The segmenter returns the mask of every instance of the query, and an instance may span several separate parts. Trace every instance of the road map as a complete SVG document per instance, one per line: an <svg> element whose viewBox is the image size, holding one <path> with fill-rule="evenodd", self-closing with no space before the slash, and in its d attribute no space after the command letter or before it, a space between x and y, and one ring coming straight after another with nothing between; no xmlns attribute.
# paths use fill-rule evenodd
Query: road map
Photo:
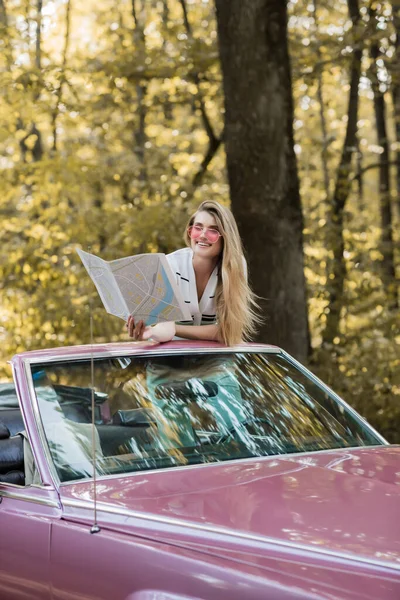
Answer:
<svg viewBox="0 0 400 600"><path fill-rule="evenodd" d="M110 261L106 261L90 253L77 249L78 254L95 285L102 301L108 313L126 320L130 314L137 320L142 320L148 325L166 321L180 321L192 319L189 309L185 304L165 255L161 253L142 254Z"/></svg>

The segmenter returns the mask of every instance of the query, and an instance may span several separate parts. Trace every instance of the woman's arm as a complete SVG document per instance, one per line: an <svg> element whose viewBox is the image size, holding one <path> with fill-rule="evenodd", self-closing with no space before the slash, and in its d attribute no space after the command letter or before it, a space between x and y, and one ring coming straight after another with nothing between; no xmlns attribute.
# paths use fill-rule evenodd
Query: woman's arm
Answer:
<svg viewBox="0 0 400 600"><path fill-rule="evenodd" d="M174 322L168 322L160 323L152 327L146 326L143 321L135 323L134 318L130 316L126 325L129 336L136 340L146 340L151 338L157 341L162 342L169 341L175 336L193 340L218 340L218 325L214 324L198 326L184 325L175 324Z"/></svg>
<svg viewBox="0 0 400 600"><path fill-rule="evenodd" d="M218 341L218 325L214 324L206 325L193 326L189 325L182 325L176 324L176 336L181 337L186 339L197 340L209 340Z"/></svg>

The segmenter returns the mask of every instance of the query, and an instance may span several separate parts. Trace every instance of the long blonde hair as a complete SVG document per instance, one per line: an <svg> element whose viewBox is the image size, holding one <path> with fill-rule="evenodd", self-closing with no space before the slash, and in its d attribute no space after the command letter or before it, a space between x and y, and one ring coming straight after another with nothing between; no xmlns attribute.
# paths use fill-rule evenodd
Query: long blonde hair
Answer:
<svg viewBox="0 0 400 600"><path fill-rule="evenodd" d="M216 310L220 341L230 346L250 338L256 331L256 325L263 321L256 312L259 308L256 298L248 283L242 244L235 218L230 210L215 201L203 201L190 219L186 227L184 239L186 244L190 247L190 240L187 229L193 224L196 214L202 211L206 211L214 217L219 230L223 237L223 246L216 292Z"/></svg>

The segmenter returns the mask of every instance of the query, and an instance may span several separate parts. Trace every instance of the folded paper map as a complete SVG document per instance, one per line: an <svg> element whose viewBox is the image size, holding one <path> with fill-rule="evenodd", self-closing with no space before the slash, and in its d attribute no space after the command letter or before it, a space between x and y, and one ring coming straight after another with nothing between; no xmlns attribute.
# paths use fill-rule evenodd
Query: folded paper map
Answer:
<svg viewBox="0 0 400 600"><path fill-rule="evenodd" d="M179 321L192 319L190 312L185 304L165 255L161 253L142 254L110 261L106 261L90 253L77 249L78 254L95 285L107 312L125 320L132 314L136 320L142 320L148 325L166 321Z"/></svg>

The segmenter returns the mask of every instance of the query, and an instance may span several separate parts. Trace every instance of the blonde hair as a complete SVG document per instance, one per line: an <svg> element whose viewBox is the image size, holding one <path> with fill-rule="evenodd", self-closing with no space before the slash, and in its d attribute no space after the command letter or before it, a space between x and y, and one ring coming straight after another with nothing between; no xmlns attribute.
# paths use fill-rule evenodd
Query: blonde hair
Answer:
<svg viewBox="0 0 400 600"><path fill-rule="evenodd" d="M220 341L230 346L250 338L256 331L256 325L263 321L256 312L259 308L255 295L248 284L242 244L237 225L231 210L214 201L203 201L190 219L186 228L184 238L186 245L190 246L190 240L187 229L193 224L196 214L202 211L206 211L214 217L219 230L223 238L223 246L216 292L216 310Z"/></svg>

